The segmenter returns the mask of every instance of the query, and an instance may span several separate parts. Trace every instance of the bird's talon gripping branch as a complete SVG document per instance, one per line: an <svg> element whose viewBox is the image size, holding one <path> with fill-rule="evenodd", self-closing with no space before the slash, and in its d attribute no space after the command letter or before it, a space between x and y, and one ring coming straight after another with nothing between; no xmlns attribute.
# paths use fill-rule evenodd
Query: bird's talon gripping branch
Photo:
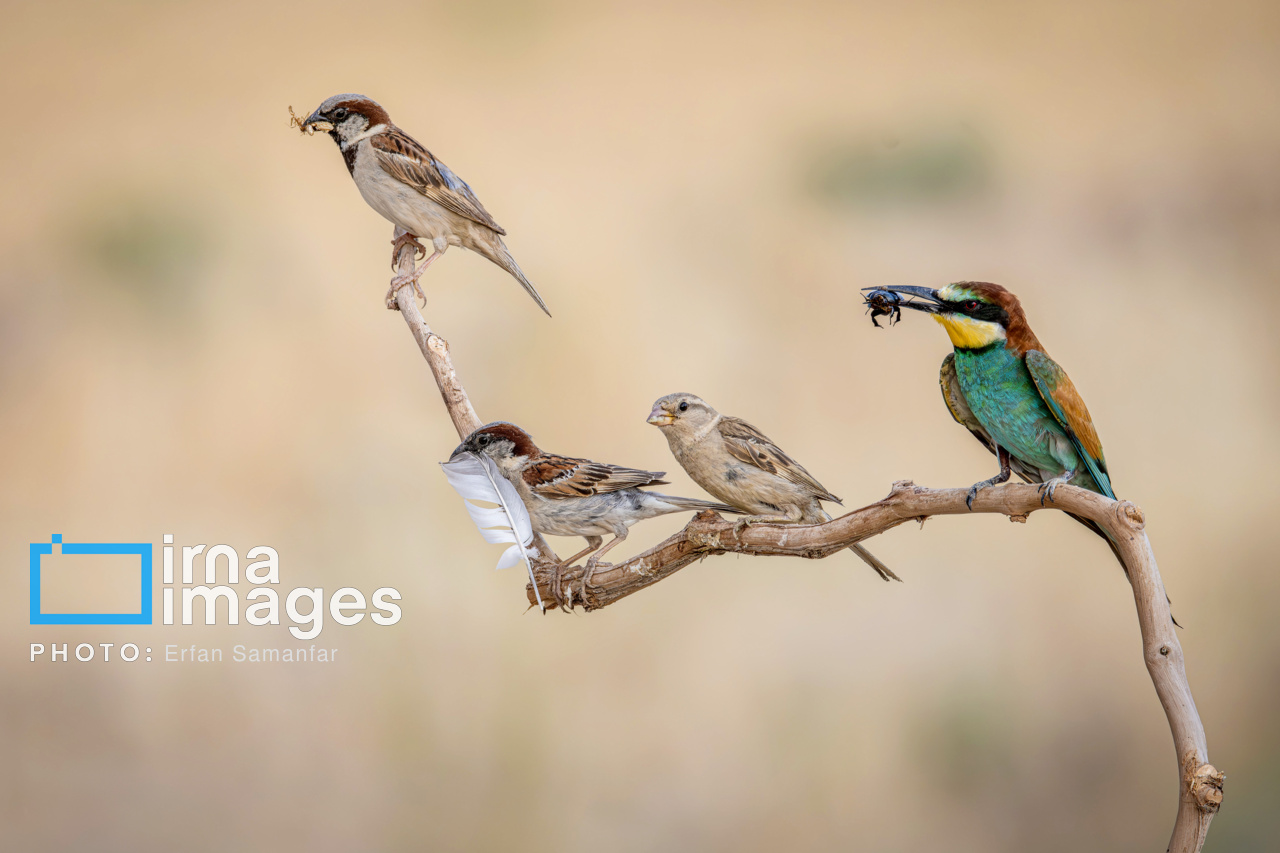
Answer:
<svg viewBox="0 0 1280 853"><path fill-rule="evenodd" d="M415 279L398 276L392 282L385 298L386 306L394 311L397 307L398 291L410 285L413 289L420 309L426 306L426 297L419 284Z"/></svg>
<svg viewBox="0 0 1280 853"><path fill-rule="evenodd" d="M1051 503L1055 502L1055 493L1058 486L1069 482L1071 478L1075 473L1073 470L1063 475L1049 480L1039 486L1039 490L1041 494L1040 504L1045 507L1046 499Z"/></svg>
<svg viewBox="0 0 1280 853"><path fill-rule="evenodd" d="M1011 458L1006 450L1002 446L997 446L997 456L1001 466L1001 470L997 475L975 484L971 487L966 499L966 505L970 512L973 508L973 501L980 490L991 486L1006 483L1011 477Z"/></svg>
<svg viewBox="0 0 1280 853"><path fill-rule="evenodd" d="M590 585L594 573L600 568L611 569L613 564L607 563L601 563L593 557L587 561L582 579L582 589L584 594Z"/></svg>
<svg viewBox="0 0 1280 853"><path fill-rule="evenodd" d="M414 257L416 261L427 257L426 247L420 242L416 236L407 232L403 232L392 241L393 248L391 264L393 271L397 269L401 250L405 245L412 245L415 251Z"/></svg>
<svg viewBox="0 0 1280 853"><path fill-rule="evenodd" d="M565 567L565 562L555 566L552 572L550 585L552 596L556 606L563 609L564 605L562 594L561 582L562 572Z"/></svg>
<svg viewBox="0 0 1280 853"><path fill-rule="evenodd" d="M412 286L416 296L421 302L421 308L426 306L426 298L418 280L440 254L433 251L422 264L411 271L399 274L392 279L386 298L387 307L395 309L398 291L407 286Z"/></svg>
<svg viewBox="0 0 1280 853"><path fill-rule="evenodd" d="M1005 469L1001 475L997 475L986 480L976 483L970 487L966 497L966 505L969 511L973 511L973 502L979 492L986 488L1006 482L1009 478L1009 470Z"/></svg>

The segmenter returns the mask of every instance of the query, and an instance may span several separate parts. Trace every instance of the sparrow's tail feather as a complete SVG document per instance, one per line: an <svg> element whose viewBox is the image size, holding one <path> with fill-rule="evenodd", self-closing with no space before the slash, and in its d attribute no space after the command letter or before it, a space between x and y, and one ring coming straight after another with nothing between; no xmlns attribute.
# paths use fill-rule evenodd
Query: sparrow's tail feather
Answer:
<svg viewBox="0 0 1280 853"><path fill-rule="evenodd" d="M544 301L499 238L496 246L486 245L480 242L475 248L494 263L516 278L526 291L535 301L548 317L552 316Z"/></svg>
<svg viewBox="0 0 1280 853"><path fill-rule="evenodd" d="M854 544L848 548L878 573L882 580L888 582L892 579L901 582L903 580L898 576L883 563L860 544Z"/></svg>
<svg viewBox="0 0 1280 853"><path fill-rule="evenodd" d="M642 494L649 498L655 498L676 508L670 511L689 510L708 510L725 513L742 514L742 510L725 504L699 499L672 496L643 490Z"/></svg>

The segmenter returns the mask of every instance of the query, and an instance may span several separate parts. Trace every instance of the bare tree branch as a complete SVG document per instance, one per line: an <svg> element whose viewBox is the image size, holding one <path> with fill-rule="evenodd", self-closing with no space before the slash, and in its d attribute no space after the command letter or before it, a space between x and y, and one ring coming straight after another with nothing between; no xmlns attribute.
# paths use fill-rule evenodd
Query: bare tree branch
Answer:
<svg viewBox="0 0 1280 853"><path fill-rule="evenodd" d="M1187 681L1182 650L1175 632L1164 587L1145 529L1143 510L1128 501L1115 501L1078 487L1060 486L1048 508L1067 511L1096 522L1115 542L1131 581L1142 637L1144 658L1173 735L1179 770L1179 808L1167 853L1199 853L1211 821L1222 803L1224 774L1208 763L1206 736ZM581 567L567 568L562 575L562 587L571 591L565 605L581 604L587 611L598 610L665 578L696 561L721 553L823 558L904 523L937 515L967 515L966 489L927 489L901 480L885 499L820 525L756 525L737 531L734 524L711 512L698 513L683 530L652 549L613 566L596 570L590 588L583 589ZM418 310L411 288L401 288L392 307L400 310L431 369L446 407L461 439L482 425L458 379L445 340L431 331ZM972 513L1001 513L1020 523L1042 507L1040 490L1034 485L1011 483L982 490L973 503ZM540 536L535 539L541 556L535 562L535 577L544 600L552 598L551 578L558 559ZM412 270L413 248L405 246L398 259L400 271ZM530 604L536 602L532 586L525 587Z"/></svg>
<svg viewBox="0 0 1280 853"><path fill-rule="evenodd" d="M446 408L460 438L464 438L483 425L471 404L467 395L458 378L449 353L448 342L432 331L421 314L415 301L415 294L412 287L403 287L396 293L394 302L387 306L393 310L398 309L404 318L433 374ZM407 244L401 248L397 261L399 274L409 274L415 269L415 249ZM397 240L404 231L396 227L394 234Z"/></svg>
<svg viewBox="0 0 1280 853"><path fill-rule="evenodd" d="M392 310L399 310L410 330L431 370L446 408L460 439L464 439L484 424L477 415L458 377L450 356L448 342L431 330L419 310L412 287L402 287L387 307ZM538 556L534 566L554 566L559 559L541 535L535 533L534 543ZM406 244L400 250L397 260L397 271L402 274L413 272L415 264L415 248ZM401 236L403 230L397 227L394 232L393 241Z"/></svg>

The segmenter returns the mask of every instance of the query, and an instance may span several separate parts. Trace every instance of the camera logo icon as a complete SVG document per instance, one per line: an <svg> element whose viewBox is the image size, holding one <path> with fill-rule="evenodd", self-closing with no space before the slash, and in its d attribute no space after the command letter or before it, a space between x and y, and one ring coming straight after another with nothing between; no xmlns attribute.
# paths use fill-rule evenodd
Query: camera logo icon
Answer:
<svg viewBox="0 0 1280 853"><path fill-rule="evenodd" d="M67 625L152 624L152 570L153 552L151 543L64 543L62 534L54 534L48 543L30 543L30 623Z"/></svg>

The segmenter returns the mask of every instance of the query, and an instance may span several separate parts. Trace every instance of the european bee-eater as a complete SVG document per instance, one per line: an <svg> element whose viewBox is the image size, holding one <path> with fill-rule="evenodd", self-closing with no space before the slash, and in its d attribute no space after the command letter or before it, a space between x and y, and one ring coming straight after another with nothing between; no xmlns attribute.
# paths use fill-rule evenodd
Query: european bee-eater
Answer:
<svg viewBox="0 0 1280 853"><path fill-rule="evenodd" d="M1049 357L1029 325L1018 298L999 284L960 281L937 290L922 287L900 286L874 288L867 302L882 315L902 306L931 314L946 330L955 349L943 361L940 377L943 398L954 419L966 428L1000 460L1000 474L973 485L966 500L970 508L979 490L1008 480L1012 470L1027 481L1041 484L1041 503L1052 500L1056 487L1064 482L1115 498L1101 442L1085 404L1065 371ZM1073 515L1076 519L1107 539L1094 523ZM886 292L914 297L906 301L882 296Z"/></svg>

